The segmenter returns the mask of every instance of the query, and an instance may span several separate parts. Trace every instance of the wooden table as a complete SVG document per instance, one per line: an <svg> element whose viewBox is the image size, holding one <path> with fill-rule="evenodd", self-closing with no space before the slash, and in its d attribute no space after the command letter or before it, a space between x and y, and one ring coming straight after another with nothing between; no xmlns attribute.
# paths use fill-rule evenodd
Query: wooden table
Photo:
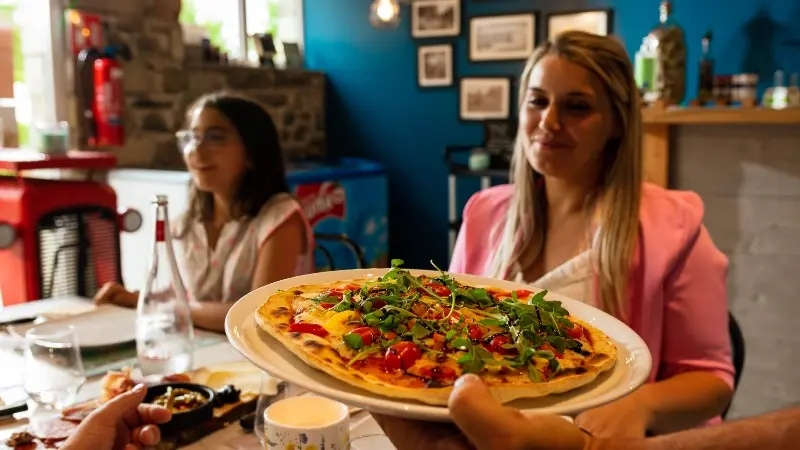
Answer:
<svg viewBox="0 0 800 450"><path fill-rule="evenodd" d="M5 322L12 319L56 312L63 314L84 312L92 307L90 300L75 297L37 301L0 309L0 322ZM245 433L238 425L233 425L184 448L188 450L254 450L260 447L253 433ZM194 357L195 367L213 366L244 361L243 357L222 336L218 344L196 349ZM378 431L377 425L365 410L351 415L351 438ZM8 338L0 335L0 367L22 367L21 356L12 349ZM13 389L19 389L22 382L22 370L0 370L0 395ZM0 424L0 443L13 433L25 427L30 411L16 416L22 420ZM90 378L79 394L79 401L85 401L99 396L101 389L101 376ZM395 450L392 447L371 450ZM140 374L137 368L133 375L137 378Z"/></svg>

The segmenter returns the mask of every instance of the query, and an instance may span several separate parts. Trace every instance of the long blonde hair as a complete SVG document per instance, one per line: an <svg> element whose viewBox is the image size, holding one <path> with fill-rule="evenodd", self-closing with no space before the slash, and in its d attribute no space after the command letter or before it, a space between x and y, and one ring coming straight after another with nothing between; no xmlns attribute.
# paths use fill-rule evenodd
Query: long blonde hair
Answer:
<svg viewBox="0 0 800 450"><path fill-rule="evenodd" d="M540 45L528 60L521 79L519 96L520 110L524 106L532 70L545 56L554 55L583 67L596 76L605 88L621 133L619 137L610 140L605 149L598 185L587 200L587 205L598 199L597 217L601 226L591 246L595 268L598 274L598 288L602 307L608 312L624 319L627 309L628 277L638 237L641 188L641 130L640 101L631 63L623 46L614 38L574 31L561 34L553 41ZM546 236L547 206L541 174L535 172L526 158L525 151L527 139L522 125L515 144L510 173L513 190L510 206L505 224L500 223L494 232L500 233L500 244L491 263L491 275L500 278L512 278L538 260L543 253Z"/></svg>

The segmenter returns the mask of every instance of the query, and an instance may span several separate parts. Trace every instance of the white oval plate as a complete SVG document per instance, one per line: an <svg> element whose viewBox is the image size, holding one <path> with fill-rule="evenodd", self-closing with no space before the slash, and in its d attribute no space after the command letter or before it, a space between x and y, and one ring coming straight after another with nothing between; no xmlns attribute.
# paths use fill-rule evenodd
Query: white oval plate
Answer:
<svg viewBox="0 0 800 450"><path fill-rule="evenodd" d="M232 306L226 318L225 327L228 338L233 347L254 364L273 376L287 381L309 391L370 411L405 418L433 421L450 421L447 408L418 402L381 396L353 386L309 366L269 335L258 327L253 313L271 294L281 289L288 289L299 285L325 283L363 277L380 276L388 269L360 269L311 274L283 280L260 288L246 295ZM535 399L516 400L507 404L528 413L548 413L564 415L573 415L618 399L634 391L646 381L652 369L652 357L644 341L624 323L606 313L577 301L566 298L555 293L548 293L547 300L559 300L572 315L589 323L606 333L618 345L618 359L613 369L602 374L590 384L566 393ZM490 286L510 290L521 289L536 290L523 284L468 275L451 274L458 281L473 286ZM412 274L438 276L438 272L411 269Z"/></svg>

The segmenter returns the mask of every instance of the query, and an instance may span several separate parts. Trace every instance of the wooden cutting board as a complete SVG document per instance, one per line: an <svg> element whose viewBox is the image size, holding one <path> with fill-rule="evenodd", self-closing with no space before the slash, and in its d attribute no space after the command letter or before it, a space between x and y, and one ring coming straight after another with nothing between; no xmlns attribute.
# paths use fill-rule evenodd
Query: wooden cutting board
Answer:
<svg viewBox="0 0 800 450"><path fill-rule="evenodd" d="M205 385L217 390L227 385L232 385L241 391L239 403L223 405L214 409L214 418L192 428L179 430L169 435L162 436L162 441L155 449L160 450L173 450L193 443L211 434L229 426L239 426L238 421L244 416L255 411L261 386L262 374L260 370L248 362L235 363L201 368L188 373L192 383ZM263 375L266 382L271 380L268 375Z"/></svg>

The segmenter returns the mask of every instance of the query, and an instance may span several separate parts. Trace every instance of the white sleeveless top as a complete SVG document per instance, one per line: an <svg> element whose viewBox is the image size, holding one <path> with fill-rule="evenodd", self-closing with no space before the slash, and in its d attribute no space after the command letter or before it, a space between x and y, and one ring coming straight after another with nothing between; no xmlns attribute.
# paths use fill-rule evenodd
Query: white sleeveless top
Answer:
<svg viewBox="0 0 800 450"><path fill-rule="evenodd" d="M593 274L591 256L591 252L586 250L545 274L533 283L523 280L522 274L518 273L515 281L518 282L529 284L539 289L544 289L593 306L597 306L591 291L591 282Z"/></svg>
<svg viewBox="0 0 800 450"><path fill-rule="evenodd" d="M183 281L189 298L198 301L234 302L252 290L253 275L257 262L260 248L276 229L296 214L301 214L306 225L306 249L296 262L295 276L313 272L313 232L304 215L300 204L290 194L282 193L274 196L262 208L256 217L230 221L223 226L215 249L209 247L205 226L199 221L193 222L182 237L174 239L174 246ZM173 229L178 230L183 222L180 218ZM179 232L173 232L173 236L180 236Z"/></svg>

